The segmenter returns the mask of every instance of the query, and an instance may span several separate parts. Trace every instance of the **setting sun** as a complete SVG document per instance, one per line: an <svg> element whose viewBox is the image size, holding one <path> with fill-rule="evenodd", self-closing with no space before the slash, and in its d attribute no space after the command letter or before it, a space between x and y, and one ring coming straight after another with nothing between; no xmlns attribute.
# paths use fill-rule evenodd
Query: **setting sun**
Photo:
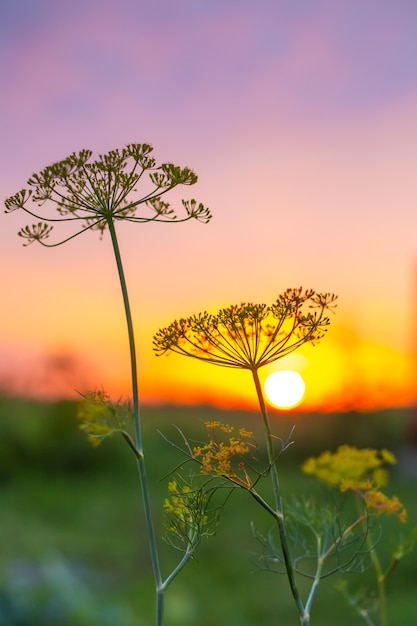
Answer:
<svg viewBox="0 0 417 626"><path fill-rule="evenodd" d="M271 404L283 409L288 409L297 405L301 402L305 391L305 384L303 379L300 374L295 371L287 370L275 372L269 375L265 382L264 386L266 395Z"/></svg>

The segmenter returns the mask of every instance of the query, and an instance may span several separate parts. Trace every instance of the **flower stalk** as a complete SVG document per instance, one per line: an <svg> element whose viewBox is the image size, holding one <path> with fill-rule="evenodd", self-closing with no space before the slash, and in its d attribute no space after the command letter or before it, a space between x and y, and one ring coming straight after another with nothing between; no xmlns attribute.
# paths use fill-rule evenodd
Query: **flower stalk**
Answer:
<svg viewBox="0 0 417 626"><path fill-rule="evenodd" d="M213 314L205 312L175 321L154 336L154 350L158 356L173 352L220 366L249 370L252 375L264 427L269 471L273 494L274 506L270 505L257 493L247 473L245 480L240 479L231 468L230 459L235 448L233 443L222 447L213 440L203 449L216 451L217 466L211 463L213 455L201 463L202 471L207 474L210 470L216 475L220 475L238 487L246 489L274 519L277 525L284 565L291 592L299 617L301 626L310 626L310 606L321 575L322 562L318 567L306 606L304 606L299 590L286 525L277 466L278 455L274 449L274 438L259 376L259 369L283 357L307 343L315 345L324 335L331 320L324 313L333 308L336 298L332 293L320 294L300 288L285 290L272 305L247 303L232 305ZM201 447L191 455L198 460L201 454ZM240 453L245 454L248 448L242 447Z"/></svg>
<svg viewBox="0 0 417 626"><path fill-rule="evenodd" d="M122 293L128 336L131 370L133 417L135 436L135 453L142 496L145 520L156 593L156 626L162 626L164 610L164 589L162 579L159 554L151 504L150 494L143 449L142 434L140 414L136 349L133 324L126 280L116 232L113 221L110 217L107 223L111 237L119 278Z"/></svg>
<svg viewBox="0 0 417 626"><path fill-rule="evenodd" d="M287 534L277 467L277 458L274 452L273 437L271 430L269 418L259 377L257 370L253 370L252 373L261 412L263 419L266 436L266 444L271 480L274 496L276 518L282 551L288 580L293 598L300 616L300 622L302 626L309 624L309 620L307 621L304 607L300 595L291 557Z"/></svg>
<svg viewBox="0 0 417 626"><path fill-rule="evenodd" d="M28 189L23 189L5 201L6 213L20 209L39 222L23 227L18 234L25 241L24 246L37 242L46 247L57 247L90 230L99 232L101 237L107 229L110 234L122 294L128 337L131 375L134 440L125 429L116 410L105 392L92 392L85 397L85 405L80 408L81 427L95 445L114 432L120 432L136 458L156 594L155 626L162 626L164 611L164 591L189 559L194 548L190 548L170 575L163 582L146 469L142 435L139 400L137 361L133 323L124 269L116 231L116 222L122 221L139 224L153 222L177 223L194 219L206 224L211 218L210 210L194 199L182 201L182 217L165 199L165 194L180 185L195 185L197 177L192 170L165 163L158 166L151 155L153 148L148 144L129 144L124 148L101 155L93 162L91 150L83 150L45 168L27 181ZM60 223L76 226L73 233L51 243L50 236L55 226ZM146 186L143 195L136 195L139 184Z"/></svg>

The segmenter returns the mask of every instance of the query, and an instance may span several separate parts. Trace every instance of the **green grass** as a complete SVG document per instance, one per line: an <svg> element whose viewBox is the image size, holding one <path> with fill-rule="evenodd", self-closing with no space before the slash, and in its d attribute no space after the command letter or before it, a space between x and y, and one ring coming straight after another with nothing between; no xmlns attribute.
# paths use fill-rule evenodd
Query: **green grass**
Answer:
<svg viewBox="0 0 417 626"><path fill-rule="evenodd" d="M9 469L0 485L0 626L151 626L153 622L153 591L148 551L144 532L135 463L123 441L115 439L94 450L86 447L67 406L63 426L66 437L60 436L56 421L61 413L50 406L33 411L29 402L23 407L10 402L6 412L0 412L0 430L7 430L10 442L11 407L13 415L18 416L20 437L14 434L14 445L20 441L21 450L27 432L23 424L31 422L30 431L35 447L44 451L20 463L16 450L9 448ZM289 594L286 577L255 570L254 559L258 548L250 530L252 520L265 532L270 523L243 491L234 493L222 516L216 537L203 542L195 558L167 591L166 626L213 626L215 623L229 626L292 626L299 622ZM253 424L257 416L234 411L220 415L212 408L182 408L144 409L146 455L155 509L158 512L156 525L162 531L162 503L166 494L167 479L160 480L183 459L156 433L158 427L169 437L176 437L174 422L197 439L203 432L200 420L216 417L229 423ZM416 554L406 557L388 584L391 624L410 624L416 619L414 590L417 577ZM308 491L310 483L297 469L301 459L308 455L309 446L302 439L309 430L310 443L316 454L321 431L319 418L305 426L298 420L296 441L283 458L280 472L284 495ZM335 588L336 577L323 580L312 613L312 624L334 625L336 618L338 626L361 624ZM409 511L410 525L417 525L417 504L415 499L415 478L394 474L390 490L403 500ZM319 451L352 437L346 436L346 423L337 442L337 430L334 423L327 438L321 435L323 445ZM162 566L166 575L178 555L167 545L162 544ZM402 529L395 519L386 524L389 544ZM291 427L287 416L275 429L286 435ZM389 416L382 417L387 431L399 432L398 423L391 426ZM79 466L66 451L69 444L76 458L88 454L89 461L81 458ZM348 579L356 587L370 576L366 573L363 579L351 574ZM52 442L46 443L48 431L55 433ZM304 425L314 418L305 415ZM375 416L368 417L370 425L375 422ZM47 429L42 421L51 420ZM369 441L376 433L369 432ZM396 444L402 444L399 434Z"/></svg>

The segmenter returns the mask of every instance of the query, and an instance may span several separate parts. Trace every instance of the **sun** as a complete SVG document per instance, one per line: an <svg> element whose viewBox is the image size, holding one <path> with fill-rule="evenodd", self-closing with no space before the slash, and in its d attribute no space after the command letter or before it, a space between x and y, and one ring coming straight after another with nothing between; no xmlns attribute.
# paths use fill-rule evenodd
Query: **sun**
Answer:
<svg viewBox="0 0 417 626"><path fill-rule="evenodd" d="M305 390L305 384L303 378L298 372L290 370L283 370L274 372L268 376L264 384L265 393L270 403L279 408L284 409L289 409L301 403Z"/></svg>

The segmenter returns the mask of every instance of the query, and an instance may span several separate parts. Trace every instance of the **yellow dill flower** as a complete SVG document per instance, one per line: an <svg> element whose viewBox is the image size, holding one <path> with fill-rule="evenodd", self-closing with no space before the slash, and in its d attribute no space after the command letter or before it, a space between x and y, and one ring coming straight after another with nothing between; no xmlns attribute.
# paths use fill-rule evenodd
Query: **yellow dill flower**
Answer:
<svg viewBox="0 0 417 626"><path fill-rule="evenodd" d="M368 479L368 480L359 481L350 479L343 479L339 486L341 493L351 490L356 489L364 491L364 490L368 490L374 487L374 485L372 481Z"/></svg>
<svg viewBox="0 0 417 626"><path fill-rule="evenodd" d="M209 422L205 422L205 425L208 430L212 430L214 431L218 429L225 433L232 433L234 429L233 427L227 424L223 423L219 421L207 421Z"/></svg>
<svg viewBox="0 0 417 626"><path fill-rule="evenodd" d="M346 445L341 445L334 454L327 450L318 457L311 457L303 464L302 469L306 474L313 475L324 482L332 486L339 486L341 492L352 491L362 498L366 505L367 509L377 513L385 513L391 515L397 515L402 522L406 521L406 510L397 496L389 497L379 489L388 483L388 475L383 465L396 463L395 456L388 450L378 450L366 448L360 449Z"/></svg>
<svg viewBox="0 0 417 626"><path fill-rule="evenodd" d="M176 480L173 480L168 483L168 492L171 494L169 498L166 498L163 505L165 510L170 513L178 517L184 518L188 513L187 501L184 495L190 493L190 488L188 485L184 485L180 488L179 488Z"/></svg>
<svg viewBox="0 0 417 626"><path fill-rule="evenodd" d="M205 422L206 429L213 429L213 430L220 427L221 424L220 421L209 421ZM225 426L224 424L223 426Z"/></svg>
<svg viewBox="0 0 417 626"><path fill-rule="evenodd" d="M225 477L242 486L249 488L252 483L247 473L244 468L244 464L241 460L236 467L234 460L248 453L254 444L247 441L254 434L243 428L239 429L239 437L232 436L234 431L234 427L217 422L207 422L206 426L213 437L208 443L202 446L196 446L193 450L194 458L200 461L201 472L204 474L213 474ZM218 430L231 436L225 441L218 441L217 436ZM236 472L243 473L244 478Z"/></svg>
<svg viewBox="0 0 417 626"><path fill-rule="evenodd" d="M253 437L253 433L252 431L248 431L244 428L240 428L239 430L239 434L242 439L247 438L251 438Z"/></svg>
<svg viewBox="0 0 417 626"><path fill-rule="evenodd" d="M78 408L77 417L81 422L80 427L87 435L88 439L94 446L98 446L104 438L109 436L116 432L124 431L126 423L131 417L129 407L120 403L114 404L110 399L109 395L103 390L95 390L97 391L88 392L84 397Z"/></svg>
<svg viewBox="0 0 417 626"><path fill-rule="evenodd" d="M383 467L386 463L395 464L395 458L393 454L385 450L380 451L368 448L359 449L345 444L338 447L335 453L328 451L323 452L319 457L311 457L303 464L302 469L304 473L313 475L330 485L338 485L344 480L352 480L359 481L367 476L371 476L373 481L380 486L386 484L387 476Z"/></svg>
<svg viewBox="0 0 417 626"><path fill-rule="evenodd" d="M204 492L200 489L195 489L181 477L180 481L174 479L169 482L167 487L169 495L164 501L163 506L165 514L165 525L167 533L166 538L168 542L177 547L185 545L187 549L191 546L195 547L198 543L209 521L206 512L206 500ZM207 529L204 534L210 534Z"/></svg>
<svg viewBox="0 0 417 626"><path fill-rule="evenodd" d="M177 493L177 481L174 479L168 483L168 491L171 493Z"/></svg>
<svg viewBox="0 0 417 626"><path fill-rule="evenodd" d="M380 454L384 462L392 465L396 463L396 459L393 453L390 451L386 449L382 449L381 451L380 449Z"/></svg>
<svg viewBox="0 0 417 626"><path fill-rule="evenodd" d="M379 490L374 488L364 490L359 490L360 495L362 496L368 509L370 509L379 514L385 513L389 515L396 515L401 522L406 522L407 516L407 512L403 505L397 496L389 497Z"/></svg>

